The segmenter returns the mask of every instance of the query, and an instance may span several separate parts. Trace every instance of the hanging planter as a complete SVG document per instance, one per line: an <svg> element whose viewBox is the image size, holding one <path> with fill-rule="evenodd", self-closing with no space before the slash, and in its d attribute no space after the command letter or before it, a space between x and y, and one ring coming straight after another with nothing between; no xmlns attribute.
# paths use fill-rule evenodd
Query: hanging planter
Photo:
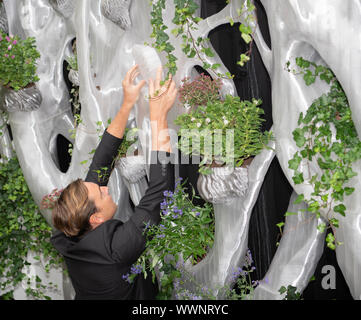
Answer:
<svg viewBox="0 0 361 320"><path fill-rule="evenodd" d="M69 80L72 84L76 86L80 86L79 77L79 72L77 70L71 69L70 70L68 76Z"/></svg>
<svg viewBox="0 0 361 320"><path fill-rule="evenodd" d="M248 187L248 164L251 163L252 159L250 159L241 166L236 168L224 166L219 167L211 166L211 174L200 174L197 183L197 188L200 195L205 201L215 204L224 203L226 204L236 197L242 197L247 193Z"/></svg>
<svg viewBox="0 0 361 320"><path fill-rule="evenodd" d="M138 154L137 136L138 128L126 128L124 133L123 140L119 149L117 159L118 163L118 167L121 175L127 182L132 183L136 183L140 181L146 174L145 165L145 160L144 156Z"/></svg>
<svg viewBox="0 0 361 320"><path fill-rule="evenodd" d="M3 108L8 112L22 111L25 112L35 111L35 110L39 109L42 102L42 97L40 92L33 82L26 87L17 91L10 88L6 88L4 96L4 103Z"/></svg>
<svg viewBox="0 0 361 320"><path fill-rule="evenodd" d="M133 127L132 129L126 128L124 135L124 140L122 143L118 152L117 160L117 167L119 170L124 182L128 189L129 193L134 205L138 205L148 186L146 178L146 171L145 160L144 156L138 154L138 148L136 140L136 137L138 129Z"/></svg>
<svg viewBox="0 0 361 320"><path fill-rule="evenodd" d="M113 22L118 25L121 29L125 30L129 30L131 26L131 21L130 17L129 10L131 3L132 0L103 0L101 4L101 8L102 12L105 17Z"/></svg>
<svg viewBox="0 0 361 320"><path fill-rule="evenodd" d="M75 7L75 1L71 0L50 0L51 5L52 5L55 10L66 18L70 18L72 15L74 11Z"/></svg>
<svg viewBox="0 0 361 320"><path fill-rule="evenodd" d="M79 77L78 67L77 54L76 43L76 39L75 39L72 46L73 54L73 55L68 57L66 60L68 64L67 68L69 72L68 74L68 78L71 83L75 86L80 86Z"/></svg>
<svg viewBox="0 0 361 320"><path fill-rule="evenodd" d="M121 176L128 182L133 184L139 182L146 175L145 166L145 160L144 156L140 155L136 155L132 156L122 157L119 160L118 168L119 166Z"/></svg>
<svg viewBox="0 0 361 320"><path fill-rule="evenodd" d="M9 36L2 32L0 34L0 63L2 67L0 70L0 82L4 89L4 109L9 112L20 111L32 111L37 110L40 106L42 101L42 97L40 92L35 85L35 84L39 79L36 74L36 61L40 56L35 44L35 38L30 37L23 40L16 36Z"/></svg>

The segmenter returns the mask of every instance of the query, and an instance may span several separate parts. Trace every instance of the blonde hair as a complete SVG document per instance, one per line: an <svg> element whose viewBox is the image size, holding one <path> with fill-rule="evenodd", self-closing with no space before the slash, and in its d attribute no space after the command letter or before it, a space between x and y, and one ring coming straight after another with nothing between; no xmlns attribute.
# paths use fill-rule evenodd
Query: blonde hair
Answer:
<svg viewBox="0 0 361 320"><path fill-rule="evenodd" d="M52 211L52 219L54 227L63 232L67 236L71 237L75 236L79 236L92 229L89 220L90 216L97 211L96 207L93 201L89 200L88 195L88 190L82 180L78 179L70 184L63 190Z"/></svg>

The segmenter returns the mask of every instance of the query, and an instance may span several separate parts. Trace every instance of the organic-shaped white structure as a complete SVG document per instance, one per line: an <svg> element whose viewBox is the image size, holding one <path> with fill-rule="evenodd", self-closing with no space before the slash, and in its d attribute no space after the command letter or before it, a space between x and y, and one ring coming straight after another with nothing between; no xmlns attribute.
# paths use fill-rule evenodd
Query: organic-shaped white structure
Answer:
<svg viewBox="0 0 361 320"><path fill-rule="evenodd" d="M100 129L104 130L107 120L115 115L122 101L121 82L127 70L135 63L139 63L143 79L152 78L157 67L165 61L163 55L148 47L144 47L144 42L150 42L150 7L148 1L112 0L102 1L76 0L4 0L9 32L23 37L34 36L41 55L38 68L39 81L36 85L42 99L38 109L28 112L11 110L9 117L17 156L34 199L39 204L43 196L79 177L85 177L90 160L84 164L99 141L99 121L103 123ZM300 111L304 111L326 88L320 84L310 87L305 86L301 79L283 70L285 63L298 55L318 62L323 61L332 68L347 93L357 129L361 135L361 113L357 112L357 103L361 97L357 87L360 83L358 70L361 44L361 6L359 1L325 0L262 0L268 16L273 46L271 51L266 45L258 28L255 39L273 83L273 114L277 156L288 179L292 183L292 173L288 168L288 161L297 149L291 137ZM216 204L216 242L210 254L198 265L191 268L198 280L214 288L231 282L231 274L242 261L246 251L249 217L260 187L274 153L265 149L252 163L249 169L249 187L247 193L228 204ZM256 298L280 299L278 290L281 286L291 284L303 291L321 255L323 237L314 229L319 220L301 225L294 236L284 237L267 276L268 283L263 282L256 291ZM348 211L345 218L339 217L341 223L336 235L345 244L337 248L337 258L354 298L361 299L361 257L357 246L361 242L360 183L354 178L351 182L357 191L345 200ZM77 129L75 141L68 132L74 128L68 93L63 77L63 61L72 54L71 42L75 37L77 42L77 50L82 121ZM128 195L129 191L135 204L144 192L145 180L129 183L123 180L117 167L111 176L109 188L114 199L119 199L118 218L126 220L132 213ZM146 88L142 94L129 121L129 126L135 125L140 129L141 155L148 160L150 131ZM200 22L194 37L206 37L210 31L222 24L228 23L231 16L235 22L239 19L237 11L245 0L232 0L222 11ZM194 66L203 64L196 58L187 59L182 52L182 40L171 38L180 67L174 81L179 85L182 78L194 76ZM74 144L70 167L66 173L60 172L56 151L56 138L60 133ZM5 130L0 147L1 155L10 155L9 136ZM236 94L232 80L223 80L223 94ZM218 63L222 66L217 71L224 73L227 71L217 55L202 58L211 64ZM185 111L176 105L169 116L170 128L177 129L172 123L177 115ZM290 229L305 217L287 218L286 230ZM72 298L68 286L55 298ZM172 30L172 15L164 14L164 23ZM308 186L296 186L296 192L309 194ZM167 0L167 10L172 13L174 6L173 0ZM44 215L50 223L50 211L42 211ZM361 169L358 163L353 170L360 174ZM58 275L59 285L62 278Z"/></svg>
<svg viewBox="0 0 361 320"><path fill-rule="evenodd" d="M305 184L294 186L292 179L293 171L288 168L288 162L298 149L292 137L292 131L296 128L299 114L306 111L313 101L326 91L326 86L319 82L307 88L302 78L284 70L285 63L301 56L309 60L329 66L334 72L346 93L352 112L352 117L361 138L361 115L359 109L361 94L358 88L360 84L360 74L354 71L360 68L361 34L361 5L360 1L322 0L313 1L307 0L286 1L282 0L262 0L267 13L272 42L272 51L266 46L259 31L257 32L256 41L272 80L273 117L276 142L276 153L285 174L297 193L304 193L306 197L311 193L310 186ZM291 235L283 238L266 277L268 281L263 281L256 291L256 299L280 299L279 288L290 284L297 287L298 291L302 291L306 286L315 269L323 250L324 234L320 235L315 228L320 221L315 218L307 223L307 217L299 214L298 218L293 217L286 220L286 229L290 230L292 226L297 226ZM336 248L337 260L354 299L361 299L361 256L359 246L361 242L361 205L360 201L361 187L359 178L361 170L360 162L356 162L352 169L359 175L351 180L350 184L356 191L344 201L347 211L346 216L334 215L339 221L340 226L336 230L337 239L344 243ZM320 173L317 163L312 168L311 174ZM303 168L305 178L309 174Z"/></svg>

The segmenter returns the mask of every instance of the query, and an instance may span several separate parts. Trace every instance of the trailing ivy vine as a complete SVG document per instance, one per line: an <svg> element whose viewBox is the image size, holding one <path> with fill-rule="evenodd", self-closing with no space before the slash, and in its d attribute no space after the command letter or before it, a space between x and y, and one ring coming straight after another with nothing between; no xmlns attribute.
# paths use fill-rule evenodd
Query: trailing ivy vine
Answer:
<svg viewBox="0 0 361 320"><path fill-rule="evenodd" d="M227 78L234 78L228 71L225 75L215 71L220 67L220 64L210 64L204 59L204 55L208 57L214 57L214 53L209 45L210 41L209 38L195 37L193 32L198 29L198 24L203 19L195 15L199 7L197 3L192 0L173 0L175 7L174 15L172 22L177 27L171 30L172 37L181 37L183 42L182 46L182 50L188 58L193 58L197 56L199 60L203 63L203 68L216 77ZM166 31L168 28L164 23L163 18L163 14L166 10L166 0L151 0L152 7L151 16L152 33L150 37L155 39L152 46L161 52L165 52L167 60L166 66L169 74L175 75L177 68L177 58L173 53L175 49L171 43L170 38ZM241 23L239 27L243 40L250 45L250 50L241 54L240 59L237 63L242 66L249 60L252 47L252 37L253 31L251 26L257 20L254 13L255 7L251 0L247 0L237 11L238 17L244 16L244 23ZM230 25L234 25L234 20L230 17ZM226 0L228 5L232 0Z"/></svg>
<svg viewBox="0 0 361 320"><path fill-rule="evenodd" d="M23 272L24 266L30 265L27 255L31 251L37 254L34 259L40 260L40 254L48 261L44 268L47 272L52 268L60 266L62 259L54 249L50 242L51 232L51 228L43 217L34 201L26 183L17 159L13 158L8 161L0 164L0 271L0 290L3 292L2 299L12 299L14 288L23 281L27 284L26 294L30 297L37 299L51 299L45 295L45 290L53 288L52 284L44 285L41 279L37 276L33 279ZM34 280L35 288L30 285Z"/></svg>
<svg viewBox="0 0 361 320"><path fill-rule="evenodd" d="M324 66L315 64L300 57L295 60L300 71L292 71L303 76L306 85L312 85L318 78L330 85L330 91L314 101L305 114L301 113L298 120L298 127L293 132L293 137L299 150L289 162L289 168L294 170L293 180L296 185L306 183L312 185L313 191L309 200L302 194L298 196L296 203L307 202L309 212L314 213L317 217L321 217L321 211L326 213L326 217L329 223L329 227L324 222L317 227L320 232L324 232L329 228L332 232L327 233L326 240L328 248L335 249L338 244L342 244L335 239L335 232L339 225L339 220L333 216L334 211L342 216L346 215L346 207L344 203L344 197L354 193L354 188L347 185L351 178L357 175L352 168L353 163L361 158L361 144L351 116L351 111L345 94L336 77L330 69ZM311 176L310 163L315 160L322 171L322 176L316 174ZM299 169L301 164L306 164L309 178L305 179L304 175ZM289 71L290 64L288 61L287 66Z"/></svg>

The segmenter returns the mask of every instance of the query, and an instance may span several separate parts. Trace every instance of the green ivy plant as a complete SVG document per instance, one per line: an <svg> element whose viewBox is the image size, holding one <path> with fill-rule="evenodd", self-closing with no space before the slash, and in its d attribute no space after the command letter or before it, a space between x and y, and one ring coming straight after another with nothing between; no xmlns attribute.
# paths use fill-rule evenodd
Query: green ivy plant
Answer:
<svg viewBox="0 0 361 320"><path fill-rule="evenodd" d="M178 147L184 155L201 156L202 160L199 165L201 173L206 174L211 173L210 164L216 164L240 167L246 159L256 155L267 145L272 136L270 132L261 132L261 125L264 120L260 116L265 112L259 106L262 102L261 100L245 101L241 101L239 97L234 97L228 94L224 100L216 100L208 102L206 106L200 106L194 111L192 111L188 114L182 114L175 120L175 124L179 125L180 129L178 133L180 137Z"/></svg>
<svg viewBox="0 0 361 320"><path fill-rule="evenodd" d="M339 225L339 220L333 216L334 212L345 217L346 209L344 202L344 197L354 193L354 188L347 186L348 182L356 175L352 168L353 163L361 158L361 143L356 132L347 98L337 78L329 68L314 63L299 57L295 61L300 70L290 70L290 62L286 63L288 70L303 76L306 85L312 85L318 78L330 85L330 91L314 101L305 114L301 113L298 120L298 127L293 132L293 137L299 149L289 162L289 168L294 170L293 180L296 185L306 183L312 186L313 191L309 200L302 194L297 197L296 204L305 201L308 206L308 211L320 218L321 210L325 213L329 223L329 228L325 223L318 225L318 231L325 232L328 228L332 229L326 236L327 247L333 249L341 243L335 240L335 232ZM310 162L315 160L322 171L322 176L316 174L311 176ZM305 179L299 168L302 163L306 163L310 179Z"/></svg>
<svg viewBox="0 0 361 320"><path fill-rule="evenodd" d="M213 244L214 236L214 217L213 208L209 203L202 206L195 206L185 190L184 183L182 185L181 178L177 182L174 192L170 191L164 191L164 200L161 204L161 221L159 225L150 226L146 227L146 235L147 237L146 248L144 252L133 266L129 274L124 275L123 279L131 283L138 274L143 273L145 277L151 275L154 281L156 274L154 269L158 267L160 272L164 272L160 282L161 288L158 299L170 299L174 288L174 280L180 276L178 265L188 260L192 264L198 263L206 254ZM194 191L192 196L196 198Z"/></svg>
<svg viewBox="0 0 361 320"><path fill-rule="evenodd" d="M44 292L50 287L42 284L42 280L38 277L33 279L23 272L23 267L31 264L27 260L28 251L36 252L35 259L40 260L40 254L49 262L44 266L47 273L51 268L55 268L61 265L62 259L50 243L50 239L52 232L51 228L41 214L33 199L26 183L17 159L13 158L6 162L0 163L0 269L0 287L3 294L3 299L13 299L13 289L24 280L30 286L26 289L26 293L31 297L37 299L50 299ZM35 281L35 289L31 287L31 281Z"/></svg>
<svg viewBox="0 0 361 320"><path fill-rule="evenodd" d="M38 76L36 74L36 61L40 56L40 54L36 48L35 38L30 37L23 40L16 36L10 36L0 31L0 65L2 66L0 69L0 84L9 88L11 88L17 91L39 80Z"/></svg>
<svg viewBox="0 0 361 320"><path fill-rule="evenodd" d="M297 291L297 288L291 285L288 285L287 288L284 286L283 286L279 289L279 293L282 294L286 293L286 294L283 300L301 300L301 293Z"/></svg>
<svg viewBox="0 0 361 320"><path fill-rule="evenodd" d="M172 22L176 27L171 30L171 35L175 37L181 37L183 42L182 46L182 50L188 58L194 58L196 55L203 64L203 68L216 77L227 78L234 78L228 71L225 75L215 72L221 64L210 64L203 58L203 54L208 57L213 57L214 53L209 44L210 40L206 38L199 37L196 39L193 32L198 29L198 23L203 19L195 15L199 7L197 3L192 0L173 0L175 7L174 15ZM152 32L150 37L155 39L152 45L157 50L166 54L167 61L166 66L169 74L175 75L177 68L177 58L173 53L176 48L169 42L170 38L166 31L169 28L164 24L163 17L163 12L166 12L166 0L151 0L152 9L151 14L151 18ZM245 17L245 22L239 26L242 37L247 44L251 44L253 31L251 25L257 20L254 13L255 7L251 0L247 0L246 4L237 10L239 16ZM250 50L245 53L241 54L238 64L242 66L249 60L252 46L250 46ZM234 23L233 18L229 18L232 27ZM228 4L231 0L226 1Z"/></svg>

